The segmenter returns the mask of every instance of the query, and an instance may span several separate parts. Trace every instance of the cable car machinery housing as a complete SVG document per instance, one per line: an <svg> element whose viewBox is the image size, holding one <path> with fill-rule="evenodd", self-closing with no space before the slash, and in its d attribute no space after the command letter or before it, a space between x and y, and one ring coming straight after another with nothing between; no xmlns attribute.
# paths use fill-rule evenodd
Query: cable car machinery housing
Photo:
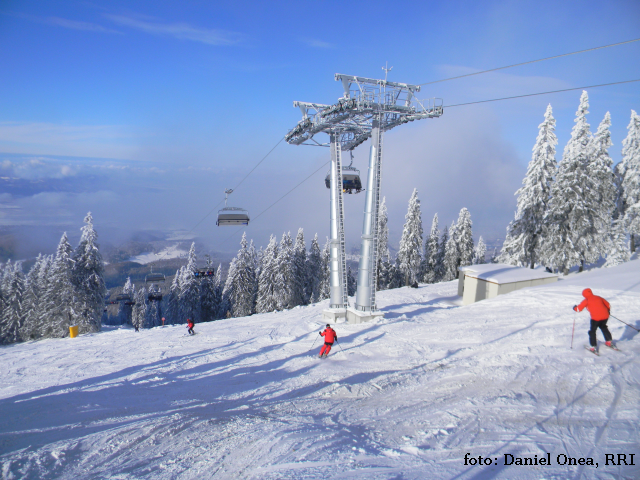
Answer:
<svg viewBox="0 0 640 480"><path fill-rule="evenodd" d="M339 74L335 74L335 80L342 83L344 94L335 104L329 105L294 101L293 106L299 108L304 118L284 137L290 145L331 146L331 216L330 309L346 310L348 306L344 230L343 189L333 187L343 184L341 158L341 151L351 151L372 137L366 193L362 239L355 310L364 313L377 311L375 300L378 250L378 215L380 203L380 186L383 132L412 121L438 117L443 114L443 99L433 98L423 102L414 95L420 91L420 86L394 82L383 80ZM314 136L319 133L329 134L329 142L318 141ZM390 69L383 67L387 74Z"/></svg>

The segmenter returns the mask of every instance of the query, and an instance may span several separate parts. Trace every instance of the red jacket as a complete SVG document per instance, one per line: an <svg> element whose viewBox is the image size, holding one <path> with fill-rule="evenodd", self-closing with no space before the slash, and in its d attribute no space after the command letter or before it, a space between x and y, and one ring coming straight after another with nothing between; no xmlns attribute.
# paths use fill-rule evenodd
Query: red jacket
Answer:
<svg viewBox="0 0 640 480"><path fill-rule="evenodd" d="M195 324L194 324L192 320L189 319L188 322L188 328L193 328Z"/></svg>
<svg viewBox="0 0 640 480"><path fill-rule="evenodd" d="M608 301L603 298L592 293L591 289L587 288L582 293L585 298L576 308L576 311L581 311L586 307L590 314L592 320L597 321L608 320L610 313L610 305Z"/></svg>
<svg viewBox="0 0 640 480"><path fill-rule="evenodd" d="M333 343L336 338L337 340L337 335L335 331L331 327L327 327L324 331L319 334L325 337L325 342L328 343Z"/></svg>

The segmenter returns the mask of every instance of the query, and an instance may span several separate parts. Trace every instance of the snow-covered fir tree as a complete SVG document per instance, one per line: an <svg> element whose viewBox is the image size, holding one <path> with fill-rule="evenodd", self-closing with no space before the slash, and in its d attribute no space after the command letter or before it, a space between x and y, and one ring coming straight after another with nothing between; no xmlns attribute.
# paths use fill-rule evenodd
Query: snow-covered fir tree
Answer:
<svg viewBox="0 0 640 480"><path fill-rule="evenodd" d="M389 275L391 256L389 248L388 212L386 205L386 197L383 197L379 210L378 221L378 256L376 274L377 278L376 283L376 290L382 290L387 289L389 284Z"/></svg>
<svg viewBox="0 0 640 480"><path fill-rule="evenodd" d="M609 240L608 251L606 259L605 267L612 267L626 262L630 260L630 252L628 246L622 218L614 221L611 231Z"/></svg>
<svg viewBox="0 0 640 480"><path fill-rule="evenodd" d="M417 189L414 189L410 199L407 213L405 217L405 223L400 243L398 254L399 266L404 276L405 285L411 285L417 282L422 259L423 231L420 206Z"/></svg>
<svg viewBox="0 0 640 480"><path fill-rule="evenodd" d="M39 275L42 263L45 261L46 257L39 254L36 259L34 264L27 274L25 285L24 302L23 300L24 321L21 330L21 338L25 340L34 340L38 338L41 329L39 311L39 306L41 302L41 293Z"/></svg>
<svg viewBox="0 0 640 480"><path fill-rule="evenodd" d="M306 303L312 303L317 302L320 298L320 289L323 275L322 268L322 254L318 242L318 236L316 233L313 239L312 239L306 264L307 280L305 288L308 298Z"/></svg>
<svg viewBox="0 0 640 480"><path fill-rule="evenodd" d="M434 283L438 280L437 273L439 269L437 264L439 256L439 243L440 233L438 225L438 214L436 213L433 218L429 235L425 242L424 267L423 277L422 281L426 283Z"/></svg>
<svg viewBox="0 0 640 480"><path fill-rule="evenodd" d="M262 259L261 271L258 283L258 291L256 305L256 313L265 313L277 310L278 306L276 288L278 269L278 245L275 236L271 235L269 244L265 250Z"/></svg>
<svg viewBox="0 0 640 480"><path fill-rule="evenodd" d="M104 280L104 263L97 242L97 234L93 227L93 219L90 211L84 219L86 225L81 229L82 233L79 244L74 253L74 261L72 279L75 286L79 304L82 305L82 312L77 321L80 333L88 333L100 331L105 295L107 291Z"/></svg>
<svg viewBox="0 0 640 480"><path fill-rule="evenodd" d="M555 134L556 122L552 114L552 109L549 103L544 116L544 120L539 126L539 131L525 178L523 180L523 186L516 192L518 196L516 217L509 225L502 251L504 262L519 265L527 265L533 269L536 263L544 229L544 220L550 198L553 179L557 169L556 152L557 138Z"/></svg>
<svg viewBox="0 0 640 480"><path fill-rule="evenodd" d="M290 234L285 233L282 238L279 249L277 261L278 265L277 270L275 293L279 311L293 307L294 306L292 301L294 276L293 257L293 247Z"/></svg>
<svg viewBox="0 0 640 480"><path fill-rule="evenodd" d="M318 301L330 298L330 241L327 236L324 246L322 250L322 260L321 269L322 273L320 287L319 292L320 290Z"/></svg>
<svg viewBox="0 0 640 480"><path fill-rule="evenodd" d="M254 261L249 250L245 232L241 240L241 247L237 255L232 262L233 268L230 268L223 295L227 300L232 317L241 317L250 315L255 312L255 278Z"/></svg>
<svg viewBox="0 0 640 480"><path fill-rule="evenodd" d="M22 269L22 262L16 262L10 265L5 269L4 276L2 300L3 304L2 313L0 317L0 343L5 344L14 343L21 340L21 331L25 318L25 311L23 306L25 291L25 278Z"/></svg>
<svg viewBox="0 0 640 480"><path fill-rule="evenodd" d="M173 278L171 286L170 286L168 295L163 298L166 304L165 315L167 325L168 324L175 324L179 323L179 299L181 287L180 283L182 275L182 271L184 267L180 267L176 272Z"/></svg>
<svg viewBox="0 0 640 480"><path fill-rule="evenodd" d="M457 267L464 266L468 266L472 264L474 252L474 245L473 240L471 215L467 208L462 208L460 212L456 228L456 240L458 251L458 258L456 270L456 279L459 271Z"/></svg>
<svg viewBox="0 0 640 480"><path fill-rule="evenodd" d="M473 264L486 264L486 256L487 250L486 245L483 240L482 236L480 236L477 244L474 250Z"/></svg>
<svg viewBox="0 0 640 480"><path fill-rule="evenodd" d="M186 323L189 318L195 323L201 322L201 303L200 278L195 276L198 271L196 254L195 249L195 242L192 242L187 258L187 263L181 273L179 300L179 313L180 323Z"/></svg>
<svg viewBox="0 0 640 480"><path fill-rule="evenodd" d="M42 336L47 337L59 338L66 337L69 333L69 326L74 325L80 312L76 300L75 286L72 281L73 261L73 251L65 232L62 236L57 248L54 260L48 272L49 279L47 287L42 297L43 305L41 316L43 327Z"/></svg>
<svg viewBox="0 0 640 480"><path fill-rule="evenodd" d="M621 171L622 178L621 183L623 206L623 218L625 229L630 235L630 251L635 252L637 243L640 236L640 116L632 109L630 122L627 128L628 132L627 136L623 142L622 156L623 155Z"/></svg>
<svg viewBox="0 0 640 480"><path fill-rule="evenodd" d="M457 227L453 221L448 230L448 238L444 247L444 270L443 281L449 281L454 280L457 276L458 271L457 268L459 263L460 255L457 243L458 234L457 233Z"/></svg>
<svg viewBox="0 0 640 480"><path fill-rule="evenodd" d="M347 277L347 294L348 296L352 296L356 294L357 286L357 281L354 274L353 273L350 265L348 266Z"/></svg>
<svg viewBox="0 0 640 480"><path fill-rule="evenodd" d="M546 265L556 267L566 274L571 266L594 262L599 256L599 244L596 238L598 234L594 218L596 214L584 193L587 189L592 188L592 182L588 177L587 168L591 158L591 136L586 117L589 105L587 92L583 90L570 140L565 147L562 160L559 164L556 179L552 186L551 195L545 220L545 231L542 249L542 256Z"/></svg>
<svg viewBox="0 0 640 480"><path fill-rule="evenodd" d="M131 281L130 277L127 277L122 293L129 296L130 301L123 301L119 302L118 317L120 325L132 325L132 316L133 310L132 305L127 304L134 300L135 296L135 285Z"/></svg>
<svg viewBox="0 0 640 480"><path fill-rule="evenodd" d="M303 229L299 228L293 250L292 264L293 270L291 297L291 307L301 305L305 305L307 301L305 286L307 282L306 257L306 248Z"/></svg>
<svg viewBox="0 0 640 480"><path fill-rule="evenodd" d="M449 229L445 224L442 234L438 247L438 251L435 266L435 276L436 282L443 281L446 275L445 259L446 257L446 246L449 241Z"/></svg>
<svg viewBox="0 0 640 480"><path fill-rule="evenodd" d="M144 327L145 322L146 318L147 306L146 304L147 300L147 294L144 286L135 291L134 300L135 304L132 309L132 324L135 328L139 329Z"/></svg>

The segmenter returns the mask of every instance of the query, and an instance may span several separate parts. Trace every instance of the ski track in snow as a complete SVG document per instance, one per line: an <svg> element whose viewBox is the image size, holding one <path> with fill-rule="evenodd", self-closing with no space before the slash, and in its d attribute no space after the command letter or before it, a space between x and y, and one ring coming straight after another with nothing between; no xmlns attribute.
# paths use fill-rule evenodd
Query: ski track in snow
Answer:
<svg viewBox="0 0 640 480"><path fill-rule="evenodd" d="M184 326L160 327L136 333L131 329L111 329L77 338L23 343L0 348L3 373L0 382L0 458L3 479L103 478L126 479L445 479L640 479L640 379L638 333L611 318L609 326L622 351L602 350L599 358L584 351L589 314L578 314L573 349L569 349L574 314L569 308L580 300L580 276L551 285L519 291L468 306L455 306L456 282L379 292L378 302L386 318L358 325L337 324L339 339L327 360L319 360L321 313L326 303L280 312L196 325L197 336L189 337ZM609 287L594 292L612 300L614 315L639 327L640 293L631 273L640 263L634 261L619 267L585 274ZM504 466L503 455L543 456L592 457L600 466ZM635 466L604 466L606 453L635 453ZM464 466L464 454L498 459L498 466Z"/></svg>

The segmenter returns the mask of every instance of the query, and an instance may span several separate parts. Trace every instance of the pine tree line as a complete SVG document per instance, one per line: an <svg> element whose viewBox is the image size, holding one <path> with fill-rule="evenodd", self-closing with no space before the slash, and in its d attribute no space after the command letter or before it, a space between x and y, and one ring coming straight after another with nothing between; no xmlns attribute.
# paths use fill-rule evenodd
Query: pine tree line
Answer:
<svg viewBox="0 0 640 480"><path fill-rule="evenodd" d="M566 274L571 267L579 265L582 272L585 265L596 262L601 257L606 258L606 266L612 266L628 261L635 248L635 241L640 233L640 117L632 109L627 138L623 141L622 160L615 168L608 152L612 144L610 132L611 120L610 113L606 113L595 134L591 133L587 118L589 105L587 92L583 91L569 142L565 147L561 161L556 161L557 138L555 134L556 124L550 104L546 110L522 187L517 191L518 201L514 220L509 224L505 241L498 262L534 267L537 263ZM627 234L631 240L627 246Z"/></svg>
<svg viewBox="0 0 640 480"><path fill-rule="evenodd" d="M22 262L8 262L0 267L0 344L6 344L43 338L61 338L69 335L69 326L78 325L79 333L88 333L100 331L106 289L104 281L104 265L97 242L97 234L93 227L93 219L89 211L84 221L80 242L75 250L71 247L65 231L54 255L38 255L34 264L25 277L23 271Z"/></svg>

